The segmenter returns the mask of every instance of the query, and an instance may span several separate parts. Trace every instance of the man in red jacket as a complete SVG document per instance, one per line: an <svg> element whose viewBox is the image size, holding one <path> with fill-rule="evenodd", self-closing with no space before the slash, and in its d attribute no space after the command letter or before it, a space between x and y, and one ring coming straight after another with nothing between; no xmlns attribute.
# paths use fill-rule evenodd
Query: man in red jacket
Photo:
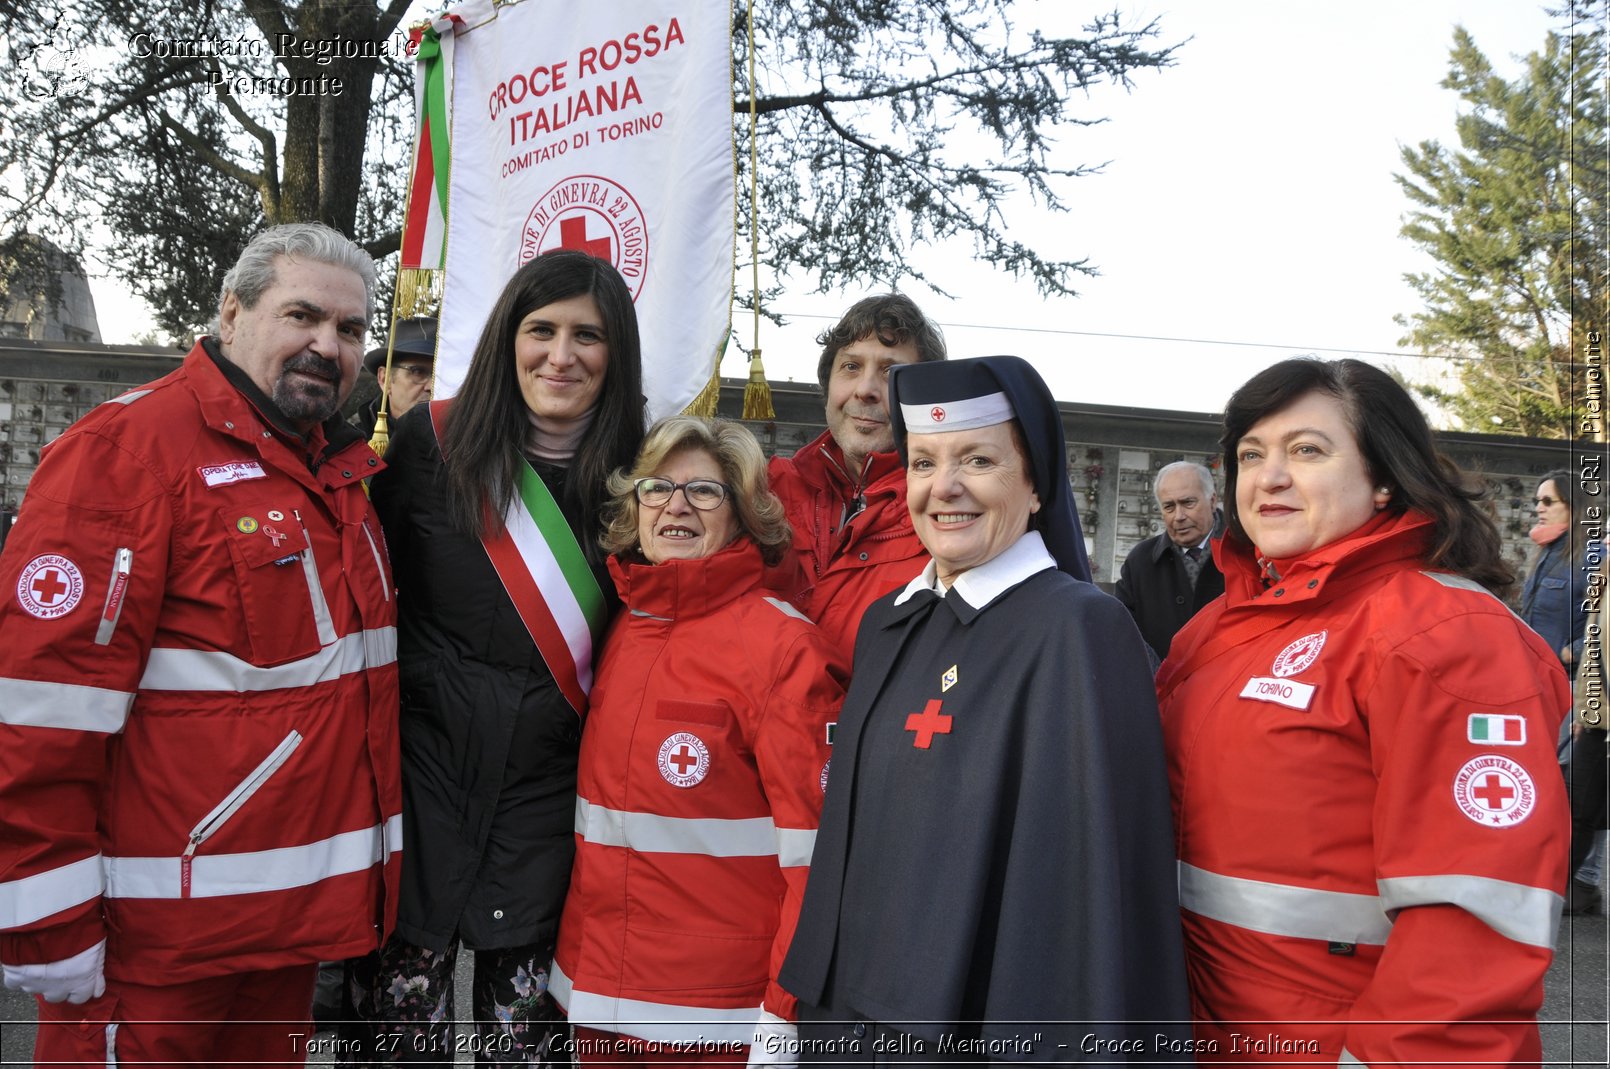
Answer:
<svg viewBox="0 0 1610 1069"><path fill-rule="evenodd" d="M393 922L401 843L394 601L384 543L361 483L382 464L338 413L358 374L373 297L374 265L366 253L327 226L299 224L268 229L251 242L224 281L216 335L202 338L174 373L98 407L46 449L0 560L0 956L5 984L37 995L39 1062L205 1064L304 1058L315 965L375 948Z"/></svg>
<svg viewBox="0 0 1610 1069"><path fill-rule="evenodd" d="M907 583L921 571L928 557L916 536L907 509L904 470L895 451L888 410L887 373L893 365L946 359L946 346L938 327L905 295L889 294L867 297L853 305L834 327L820 336L819 380L825 395L827 430L790 458L773 458L768 471L771 487L783 502L794 533L794 549L810 590L794 601L850 661L862 613L876 598Z"/></svg>

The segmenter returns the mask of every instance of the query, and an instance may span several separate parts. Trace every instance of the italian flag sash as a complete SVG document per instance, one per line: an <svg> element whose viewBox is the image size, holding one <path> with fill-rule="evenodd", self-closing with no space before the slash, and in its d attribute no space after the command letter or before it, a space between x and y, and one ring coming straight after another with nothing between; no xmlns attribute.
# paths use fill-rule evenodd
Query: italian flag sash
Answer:
<svg viewBox="0 0 1610 1069"><path fill-rule="evenodd" d="M559 688L578 716L585 715L592 682L593 647L601 639L605 623L605 597L560 507L530 464L522 460L520 483L504 517L503 530L494 537L489 526L481 540L492 565ZM439 446L443 437L442 420L450 401L434 401L428 406Z"/></svg>

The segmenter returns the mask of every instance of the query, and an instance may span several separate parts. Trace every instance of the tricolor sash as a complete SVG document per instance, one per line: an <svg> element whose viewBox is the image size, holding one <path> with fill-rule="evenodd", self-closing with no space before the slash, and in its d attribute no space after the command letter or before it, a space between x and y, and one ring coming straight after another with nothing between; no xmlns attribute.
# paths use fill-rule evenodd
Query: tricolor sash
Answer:
<svg viewBox="0 0 1610 1069"><path fill-rule="evenodd" d="M605 623L605 597L580 545L553 496L531 465L522 458L519 486L506 511L501 531L494 536L489 522L481 540L487 556L561 692L579 716L585 714L592 682L593 646L601 639ZM433 401L428 406L439 446L443 438L442 418L450 401Z"/></svg>

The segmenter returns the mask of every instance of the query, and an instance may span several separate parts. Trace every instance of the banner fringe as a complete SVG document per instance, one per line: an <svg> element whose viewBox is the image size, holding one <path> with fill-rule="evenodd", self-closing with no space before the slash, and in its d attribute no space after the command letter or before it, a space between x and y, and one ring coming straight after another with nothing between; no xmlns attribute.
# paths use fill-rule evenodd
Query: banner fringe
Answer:
<svg viewBox="0 0 1610 1069"><path fill-rule="evenodd" d="M713 418L717 415L720 392L719 363L712 371L711 378L700 392L684 410L684 414L706 418Z"/></svg>

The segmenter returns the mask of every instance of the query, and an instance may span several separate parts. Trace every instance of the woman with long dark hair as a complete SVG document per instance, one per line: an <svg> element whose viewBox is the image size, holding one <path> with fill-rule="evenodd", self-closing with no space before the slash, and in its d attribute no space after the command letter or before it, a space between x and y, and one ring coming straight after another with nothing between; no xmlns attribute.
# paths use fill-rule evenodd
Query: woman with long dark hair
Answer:
<svg viewBox="0 0 1610 1069"><path fill-rule="evenodd" d="M353 987L356 1006L383 1039L368 1054L374 1061L452 1056L453 966L460 943L475 951L473 1048L491 1065L540 1061L555 1017L546 981L574 852L573 826L579 737L592 677L592 653L616 604L598 543L608 474L635 458L644 434L639 335L629 290L611 264L575 251L556 251L533 259L509 280L488 318L457 396L420 407L399 422L372 494L387 535L398 586L404 810L402 888L395 934Z"/></svg>
<svg viewBox="0 0 1610 1069"><path fill-rule="evenodd" d="M1213 547L1227 590L1178 633L1157 680L1178 832L1179 884L1198 1051L1222 1060L1323 1062L1329 1064L1532 1063L1542 1056L1537 1017L1560 914L1569 820L1553 744L1569 695L1556 654L1497 598L1513 583L1496 529L1455 467L1436 451L1425 417L1390 375L1361 361L1295 359L1264 369L1233 393L1224 416L1227 533Z"/></svg>

